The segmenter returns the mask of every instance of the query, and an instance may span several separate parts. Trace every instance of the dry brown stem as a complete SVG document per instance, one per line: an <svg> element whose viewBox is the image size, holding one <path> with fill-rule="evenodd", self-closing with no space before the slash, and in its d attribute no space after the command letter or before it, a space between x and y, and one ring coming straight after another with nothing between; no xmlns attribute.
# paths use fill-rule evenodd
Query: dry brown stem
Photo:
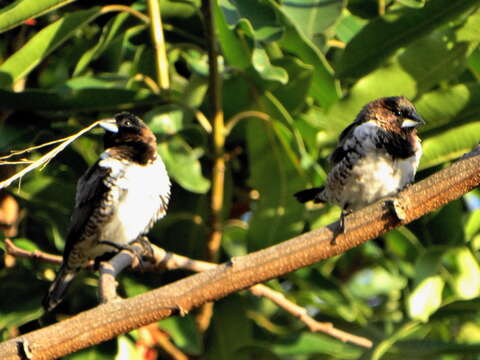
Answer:
<svg viewBox="0 0 480 360"><path fill-rule="evenodd" d="M396 227L410 222L446 204L480 185L480 148L476 148L475 153L458 161L451 166L410 187L398 194L398 201L406 211L404 220L400 223L387 207L380 201L349 216L347 233L337 236L335 246L331 241L335 224L303 234L277 245L237 258L232 262L219 265L215 268L186 278L135 297L102 305L58 323L4 342L0 344L0 359L21 359L22 354L20 350L25 343L34 359L48 359L62 356L112 338L118 335L177 313L184 313L209 301L214 301L229 294L282 275L324 259L340 254Z"/></svg>

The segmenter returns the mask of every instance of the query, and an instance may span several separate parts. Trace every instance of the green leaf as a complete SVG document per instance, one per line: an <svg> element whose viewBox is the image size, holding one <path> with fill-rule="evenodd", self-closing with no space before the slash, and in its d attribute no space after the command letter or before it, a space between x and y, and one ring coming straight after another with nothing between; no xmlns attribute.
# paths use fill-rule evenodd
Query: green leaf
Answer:
<svg viewBox="0 0 480 360"><path fill-rule="evenodd" d="M447 81L457 76L466 68L467 58L471 44L464 42L452 42L446 33L440 33L419 39L409 46L399 58L400 63L405 70L416 80L417 86L417 93L422 93L429 90L441 81ZM432 58L439 60L432 63Z"/></svg>
<svg viewBox="0 0 480 360"><path fill-rule="evenodd" d="M143 105L150 105L165 102L165 100L148 90L142 89L136 91L132 90L116 89L100 89L92 88L90 89L53 91L43 90L28 90L18 93L0 89L0 108L5 109L28 111L26 110L37 111L43 110L54 111L80 111L117 110Z"/></svg>
<svg viewBox="0 0 480 360"><path fill-rule="evenodd" d="M410 317L415 320L419 320L424 322L428 321L429 317L440 307L442 300L442 292L445 284L443 279L438 275L425 278L414 290L409 296L407 302L407 310Z"/></svg>
<svg viewBox="0 0 480 360"><path fill-rule="evenodd" d="M200 355L203 351L203 346L200 335L196 328L195 319L191 314L183 317L175 316L165 319L159 322L160 328L168 333L176 345L183 351L190 355Z"/></svg>
<svg viewBox="0 0 480 360"><path fill-rule="evenodd" d="M452 273L452 286L455 293L460 299L469 299L476 298L480 293L480 267L477 261L469 249L465 247L453 249L449 255L453 257L455 266L455 270Z"/></svg>
<svg viewBox="0 0 480 360"><path fill-rule="evenodd" d="M251 55L249 47L236 34L229 26L225 16L217 2L215 1L214 10L215 21L217 25L218 39L223 51L223 53L228 63L241 69L245 69L251 64Z"/></svg>
<svg viewBox="0 0 480 360"><path fill-rule="evenodd" d="M229 257L242 256L247 254L247 240L248 228L247 224L239 220L238 221L226 224L223 230L222 239L222 246L225 251Z"/></svg>
<svg viewBox="0 0 480 360"><path fill-rule="evenodd" d="M73 72L73 76L78 75L84 71L90 63L100 57L107 48L115 41L123 41L132 37L140 33L146 29L148 25L141 25L129 28L125 31L122 25L128 18L129 13L121 13L111 20L108 25L104 27L99 40L93 47L84 53L78 61Z"/></svg>
<svg viewBox="0 0 480 360"><path fill-rule="evenodd" d="M302 228L303 206L296 201L292 194L305 186L304 181L293 166L283 148L275 137L275 131L272 123L253 119L247 123L248 155L251 163L249 184L260 193L260 199L256 202L250 223L248 240L250 251L265 248L299 233Z"/></svg>
<svg viewBox="0 0 480 360"><path fill-rule="evenodd" d="M338 76L342 78L358 78L372 71L385 59L401 47L406 45L422 36L426 35L443 24L454 19L463 13L478 5L478 0L429 0L422 9L409 9L402 12L400 16L396 13L387 15L372 21L361 30L348 44L336 68Z"/></svg>
<svg viewBox="0 0 480 360"><path fill-rule="evenodd" d="M207 351L206 358L211 360L224 359L246 360L251 358L246 354L239 351L244 347L251 345L253 343L252 334L252 324L248 319L246 315L246 310L243 298L237 294L233 294L222 301L215 304L215 310L210 330L210 343Z"/></svg>
<svg viewBox="0 0 480 360"><path fill-rule="evenodd" d="M480 208L469 213L467 221L465 227L465 238L470 241L474 238L474 236L480 233Z"/></svg>
<svg viewBox="0 0 480 360"><path fill-rule="evenodd" d="M405 278L397 274L393 274L382 267L376 267L364 269L354 274L348 283L348 286L353 295L360 298L367 299L383 294L387 295L394 291L404 289L407 284L407 282Z"/></svg>
<svg viewBox="0 0 480 360"><path fill-rule="evenodd" d="M288 14L290 18L295 24L309 39L314 41L316 37L320 36L322 32L335 23L340 15L344 7L344 0L333 0L335 1L322 0L318 1L314 0L283 0L281 3L281 7L284 12Z"/></svg>
<svg viewBox="0 0 480 360"><path fill-rule="evenodd" d="M88 10L74 12L66 15L54 23L41 30L20 49L7 59L0 67L0 88L8 88L18 80L24 77L42 61L47 56L72 36L81 27L87 24L97 17L100 13L100 7L94 7Z"/></svg>
<svg viewBox="0 0 480 360"><path fill-rule="evenodd" d="M159 144L158 150L167 168L169 175L185 189L197 193L206 193L210 187L210 181L202 175L202 170L199 159L203 154L202 149L192 149L180 136L176 136L168 142Z"/></svg>
<svg viewBox="0 0 480 360"><path fill-rule="evenodd" d="M299 334L293 334L284 340L274 345L273 348L277 354L288 356L309 355L318 354L325 354L329 355L333 358L340 359L355 359L361 355L362 351L360 348L343 342L323 334L308 332L304 332Z"/></svg>
<svg viewBox="0 0 480 360"><path fill-rule="evenodd" d="M425 120L426 124L420 128L422 134L431 130L451 125L456 121L463 121L468 120L472 117L480 116L480 101L477 99L480 94L480 87L475 83L465 84L462 83L443 89L436 90L423 95L416 104L416 108Z"/></svg>
<svg viewBox="0 0 480 360"><path fill-rule="evenodd" d="M239 1L233 0L220 0L219 2L220 8L223 12L226 22L231 26L237 25L242 18L248 19L252 25L256 39L260 41L273 41L278 40L282 33L283 29L279 21L276 13L271 4L268 0L243 0Z"/></svg>
<svg viewBox="0 0 480 360"><path fill-rule="evenodd" d="M292 53L302 60L306 64L313 66L314 71L312 84L309 90L309 94L320 104L327 109L337 102L341 93L338 82L335 79L330 65L319 49L303 34L289 17L288 14L280 9L277 10L285 27L285 33L280 43L286 50Z"/></svg>
<svg viewBox="0 0 480 360"><path fill-rule="evenodd" d="M272 65L268 56L266 52L262 47L256 46L253 51L252 58L252 62L253 66L257 72L261 75L263 79L272 81L276 81L284 85L286 85L288 81L288 73L283 68L276 66Z"/></svg>
<svg viewBox="0 0 480 360"><path fill-rule="evenodd" d="M438 135L430 137L423 142L423 154L420 165L420 169L423 169L456 159L472 149L476 145L479 143L480 135L480 123L477 119L477 122L467 124L453 128Z"/></svg>
<svg viewBox="0 0 480 360"><path fill-rule="evenodd" d="M38 17L53 10L68 4L75 0L18 0L4 7L0 11L0 33L4 32L21 24L26 20Z"/></svg>
<svg viewBox="0 0 480 360"><path fill-rule="evenodd" d="M284 86L278 86L273 92L273 93L283 105L289 113L295 114L300 112L305 105L305 101L311 84L314 70L312 66L304 63L300 60L293 57L286 56L274 61L274 64L280 66L287 71L289 80Z"/></svg>

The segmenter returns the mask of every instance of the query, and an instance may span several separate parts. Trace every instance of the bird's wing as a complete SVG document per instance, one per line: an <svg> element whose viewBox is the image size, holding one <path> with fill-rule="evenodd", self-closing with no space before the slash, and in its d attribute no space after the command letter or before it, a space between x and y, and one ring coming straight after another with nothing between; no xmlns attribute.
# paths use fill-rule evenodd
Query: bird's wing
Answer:
<svg viewBox="0 0 480 360"><path fill-rule="evenodd" d="M64 255L64 259L67 259L72 247L82 235L88 221L95 209L101 206L102 201L109 189L105 184L105 180L109 175L111 169L99 166L98 160L79 180L77 184L77 188L75 204L70 221L70 225L66 241Z"/></svg>
<svg viewBox="0 0 480 360"><path fill-rule="evenodd" d="M350 138L352 133L359 124L356 120L348 126L341 132L337 146L330 156L329 159L332 168L337 164L342 161L348 152L348 151L345 147L346 140Z"/></svg>

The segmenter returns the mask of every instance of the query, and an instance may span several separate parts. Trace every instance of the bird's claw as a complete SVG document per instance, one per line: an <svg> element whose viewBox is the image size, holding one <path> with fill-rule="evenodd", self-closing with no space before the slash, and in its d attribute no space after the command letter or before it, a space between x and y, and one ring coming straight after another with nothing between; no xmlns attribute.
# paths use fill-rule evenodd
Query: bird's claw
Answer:
<svg viewBox="0 0 480 360"><path fill-rule="evenodd" d="M389 208L400 222L405 220L407 216L405 210L400 202L398 198L392 198L386 200L386 203Z"/></svg>

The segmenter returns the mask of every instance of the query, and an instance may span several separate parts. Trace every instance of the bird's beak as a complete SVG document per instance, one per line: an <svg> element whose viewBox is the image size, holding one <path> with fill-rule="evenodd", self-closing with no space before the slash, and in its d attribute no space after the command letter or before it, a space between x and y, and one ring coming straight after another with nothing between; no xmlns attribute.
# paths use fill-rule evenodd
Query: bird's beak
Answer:
<svg viewBox="0 0 480 360"><path fill-rule="evenodd" d="M119 130L115 119L113 118L108 118L110 119L106 119L99 122L99 124L104 130L115 133L118 133Z"/></svg>
<svg viewBox="0 0 480 360"><path fill-rule="evenodd" d="M425 124L425 122L418 114L414 113L402 121L401 128L414 128Z"/></svg>

